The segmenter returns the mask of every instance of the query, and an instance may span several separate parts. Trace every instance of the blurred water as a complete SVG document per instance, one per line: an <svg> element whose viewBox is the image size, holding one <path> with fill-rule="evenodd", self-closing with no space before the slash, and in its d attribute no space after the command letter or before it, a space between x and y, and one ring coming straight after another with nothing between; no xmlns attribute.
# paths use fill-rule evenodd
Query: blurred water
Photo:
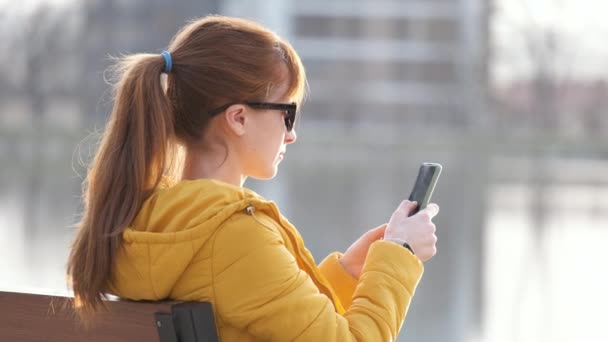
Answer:
<svg viewBox="0 0 608 342"><path fill-rule="evenodd" d="M547 163L552 171L540 185L531 174L537 159L533 156L505 157L490 155L487 163L471 163L480 153L448 146L418 151L406 146L307 142L292 146L276 179L268 182L248 181L247 185L279 204L285 214L300 230L317 261L333 250L343 250L364 231L385 222L401 199L407 196L421 161L438 161L445 167L434 197L443 209L438 217L439 254L426 265L425 275L418 289L401 339L421 339L427 341L535 341L606 340L607 334L602 328L603 309L608 303L604 290L608 285L608 278L601 265L608 260L608 251L603 247L608 237L608 163L600 159L552 159ZM76 172L83 173L73 153L78 139L45 137L50 142L33 149L29 139L2 139L3 152L0 185L0 288L44 288L66 292L64 277L65 263L79 208L80 179ZM480 164L487 171L485 176L476 169ZM32 180L38 185L30 195Z"/></svg>
<svg viewBox="0 0 608 342"><path fill-rule="evenodd" d="M487 238L488 260L484 271L485 277L487 334L494 337L490 341L556 341L581 340L604 341L608 336L602 327L604 309L608 303L604 290L608 285L608 277L602 266L608 259L608 252L604 247L608 237L608 186L604 185L553 185L548 190L546 201L548 206L544 236L540 239L534 233L538 230L529 214L531 198L530 189L523 184L502 185L494 186L490 194L495 202L494 214L489 217Z"/></svg>

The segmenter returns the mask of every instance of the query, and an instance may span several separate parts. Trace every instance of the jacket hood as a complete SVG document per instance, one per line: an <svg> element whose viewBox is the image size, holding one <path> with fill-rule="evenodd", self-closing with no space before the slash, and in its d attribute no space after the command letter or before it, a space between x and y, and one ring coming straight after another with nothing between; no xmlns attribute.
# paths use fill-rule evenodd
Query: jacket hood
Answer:
<svg viewBox="0 0 608 342"><path fill-rule="evenodd" d="M253 191L215 180L205 179L182 181L177 183L165 178L151 197L146 200L132 224L123 232L123 244L114 261L113 276L110 287L110 293L120 293L122 297L133 299L158 300L168 298L174 285L202 246L209 241L219 226L237 212L245 212L250 206L280 220L279 210L274 203L265 199Z"/></svg>

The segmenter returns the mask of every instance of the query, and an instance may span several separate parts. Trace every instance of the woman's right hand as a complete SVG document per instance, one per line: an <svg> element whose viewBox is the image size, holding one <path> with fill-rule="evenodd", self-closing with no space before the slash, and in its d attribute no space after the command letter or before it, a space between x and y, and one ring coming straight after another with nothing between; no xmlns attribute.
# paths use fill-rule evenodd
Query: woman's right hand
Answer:
<svg viewBox="0 0 608 342"><path fill-rule="evenodd" d="M432 258L436 253L436 246L437 238L435 234L436 228L432 220L436 216L439 211L439 206L433 203L428 204L426 208L411 216L410 213L416 209L417 203L406 200L404 200L392 215L384 233L384 239L394 241L400 243L407 242L417 257L422 261L426 261Z"/></svg>

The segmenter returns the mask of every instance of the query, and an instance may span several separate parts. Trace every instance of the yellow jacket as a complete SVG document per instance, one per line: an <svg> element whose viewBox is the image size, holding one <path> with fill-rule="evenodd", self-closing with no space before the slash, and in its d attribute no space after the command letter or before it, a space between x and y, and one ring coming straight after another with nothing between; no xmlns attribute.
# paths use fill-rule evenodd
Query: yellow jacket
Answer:
<svg viewBox="0 0 608 342"><path fill-rule="evenodd" d="M182 181L174 185L165 180L161 187L146 201L131 226L124 233L124 245L115 260L111 292L119 297L136 300L152 300L173 299L187 301L206 301L212 303L220 341L394 341L404 320L412 296L423 271L422 263L406 249L392 242L380 241L372 243L359 281L349 275L339 264L340 253L333 253L317 266L296 229L282 216L274 203L266 200L253 191L213 180Z"/></svg>

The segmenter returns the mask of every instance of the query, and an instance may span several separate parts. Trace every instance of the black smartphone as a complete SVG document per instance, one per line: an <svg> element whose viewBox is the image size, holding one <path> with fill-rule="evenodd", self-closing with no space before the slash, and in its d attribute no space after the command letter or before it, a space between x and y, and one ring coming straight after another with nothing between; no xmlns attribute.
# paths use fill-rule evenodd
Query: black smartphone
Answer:
<svg viewBox="0 0 608 342"><path fill-rule="evenodd" d="M420 166L417 178L411 193L408 199L411 201L417 201L418 205L417 209L412 212L410 216L415 214L426 207L431 197L438 179L442 170L442 165L435 163L424 163Z"/></svg>

